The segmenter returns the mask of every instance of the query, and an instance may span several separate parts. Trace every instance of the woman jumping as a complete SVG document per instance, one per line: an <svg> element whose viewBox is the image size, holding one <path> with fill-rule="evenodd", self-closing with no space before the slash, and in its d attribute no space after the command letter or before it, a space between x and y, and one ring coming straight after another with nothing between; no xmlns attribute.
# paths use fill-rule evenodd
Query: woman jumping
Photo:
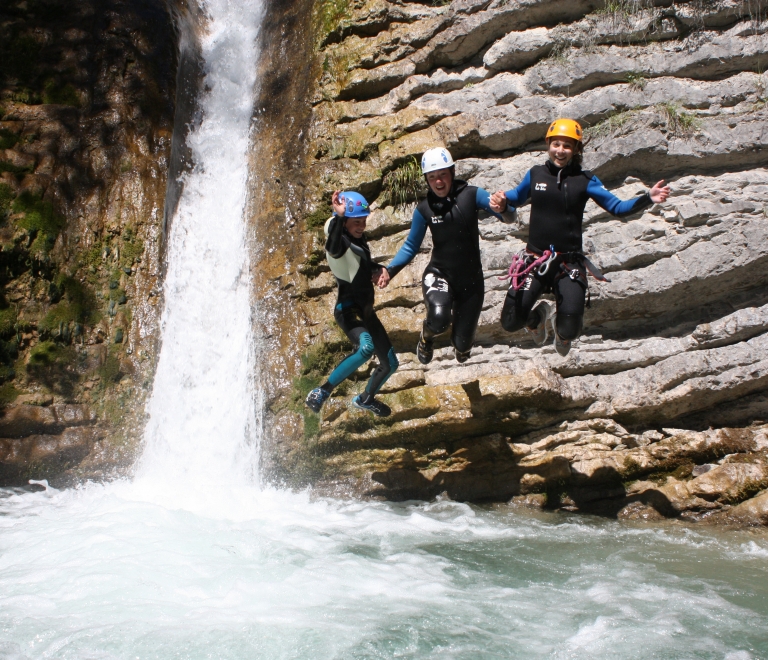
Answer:
<svg viewBox="0 0 768 660"><path fill-rule="evenodd" d="M506 192L498 191L492 195L490 205L496 213L502 213L510 206L519 206L531 197L529 238L524 252L516 256L510 269L512 281L502 309L501 322L503 328L511 333L526 327L538 346L546 342L553 309L544 300L533 310L534 304L543 293L553 291L556 300L555 349L562 357L568 354L572 343L581 333L587 288L587 269L600 279L602 275L582 253L582 226L584 209L588 200L592 199L605 210L617 217L624 217L667 199L671 190L660 180L649 192L625 202L610 193L592 173L581 168L583 142L581 125L571 119L558 119L551 124L546 135L549 157L546 163L531 168L517 188Z"/></svg>

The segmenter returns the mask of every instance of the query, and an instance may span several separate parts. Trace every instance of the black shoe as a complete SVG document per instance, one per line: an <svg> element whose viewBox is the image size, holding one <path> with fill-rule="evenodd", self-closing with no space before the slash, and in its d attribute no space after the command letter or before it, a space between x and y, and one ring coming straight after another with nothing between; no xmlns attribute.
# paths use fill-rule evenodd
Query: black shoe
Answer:
<svg viewBox="0 0 768 660"><path fill-rule="evenodd" d="M562 340L555 331L554 347L556 351L559 355L564 357L567 356L571 348L572 342Z"/></svg>
<svg viewBox="0 0 768 660"><path fill-rule="evenodd" d="M432 361L433 355L433 342L424 341L423 331L417 344L416 354L420 363L425 365Z"/></svg>
<svg viewBox="0 0 768 660"><path fill-rule="evenodd" d="M368 411L379 417L388 417L391 413L391 409L384 403L373 398L366 402L362 402L361 397L363 395L358 395L352 399L351 403L357 408Z"/></svg>
<svg viewBox="0 0 768 660"><path fill-rule="evenodd" d="M454 347L455 358L458 363L465 363L469 358L471 354L471 348L464 352L460 351Z"/></svg>
<svg viewBox="0 0 768 660"><path fill-rule="evenodd" d="M329 397L330 393L319 387L311 391L306 398L305 402L308 407L316 413L319 413L323 404Z"/></svg>

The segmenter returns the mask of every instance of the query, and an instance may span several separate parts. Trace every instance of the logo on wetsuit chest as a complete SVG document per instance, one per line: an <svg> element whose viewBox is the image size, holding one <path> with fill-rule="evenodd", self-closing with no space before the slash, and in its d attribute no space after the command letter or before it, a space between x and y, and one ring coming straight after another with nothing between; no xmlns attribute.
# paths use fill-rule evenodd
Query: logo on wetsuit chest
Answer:
<svg viewBox="0 0 768 660"><path fill-rule="evenodd" d="M432 216L430 220L431 224L440 224L444 222L444 217L442 216Z"/></svg>
<svg viewBox="0 0 768 660"><path fill-rule="evenodd" d="M547 187L547 183L536 183L535 188L536 191L546 191Z"/></svg>

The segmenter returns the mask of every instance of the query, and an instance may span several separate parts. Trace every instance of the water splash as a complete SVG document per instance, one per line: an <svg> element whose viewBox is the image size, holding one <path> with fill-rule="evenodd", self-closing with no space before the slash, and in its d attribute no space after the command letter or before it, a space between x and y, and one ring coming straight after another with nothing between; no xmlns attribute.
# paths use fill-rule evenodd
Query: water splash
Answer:
<svg viewBox="0 0 768 660"><path fill-rule="evenodd" d="M203 120L188 134L187 145L194 158L194 168L185 175L183 190L170 226L164 294L165 307L161 322L162 345L152 395L148 405L149 421L145 434L145 446L137 471L137 480L198 487L253 482L258 456L258 414L253 374L255 367L249 261L245 215L248 184L248 151L257 78L258 38L263 11L262 0L205 0L199 7L207 19L205 32L200 39L205 71L204 90L199 102Z"/></svg>

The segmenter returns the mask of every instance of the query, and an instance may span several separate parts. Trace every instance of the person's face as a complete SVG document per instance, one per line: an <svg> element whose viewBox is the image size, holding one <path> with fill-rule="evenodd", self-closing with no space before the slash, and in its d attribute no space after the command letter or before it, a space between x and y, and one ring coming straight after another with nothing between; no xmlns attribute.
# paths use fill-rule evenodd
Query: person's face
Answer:
<svg viewBox="0 0 768 660"><path fill-rule="evenodd" d="M576 140L566 137L555 137L550 139L548 147L548 154L550 159L559 169L567 166L578 151L578 144Z"/></svg>
<svg viewBox="0 0 768 660"><path fill-rule="evenodd" d="M345 225L346 229L353 237L358 239L362 237L366 227L366 217L357 217L355 218L347 218Z"/></svg>
<svg viewBox="0 0 768 660"><path fill-rule="evenodd" d="M433 193L442 198L447 197L451 189L453 178L450 169L446 168L427 173L426 176L427 181Z"/></svg>

